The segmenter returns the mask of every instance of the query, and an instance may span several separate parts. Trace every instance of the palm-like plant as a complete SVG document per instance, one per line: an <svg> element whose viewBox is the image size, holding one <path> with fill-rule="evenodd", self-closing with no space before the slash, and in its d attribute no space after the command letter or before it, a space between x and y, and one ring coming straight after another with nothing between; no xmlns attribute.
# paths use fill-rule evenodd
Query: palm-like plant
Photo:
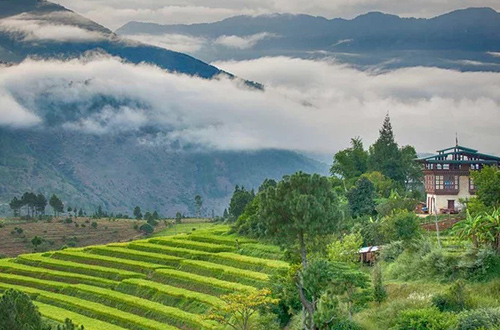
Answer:
<svg viewBox="0 0 500 330"><path fill-rule="evenodd" d="M496 251L500 251L500 208L495 210L491 214L486 213L484 216L484 220L483 223L485 240L487 240Z"/></svg>
<svg viewBox="0 0 500 330"><path fill-rule="evenodd" d="M481 215L472 216L467 209L466 219L463 220L455 224L453 228L453 233L460 239L466 239L472 241L475 248L479 247L480 236L480 229L483 216Z"/></svg>

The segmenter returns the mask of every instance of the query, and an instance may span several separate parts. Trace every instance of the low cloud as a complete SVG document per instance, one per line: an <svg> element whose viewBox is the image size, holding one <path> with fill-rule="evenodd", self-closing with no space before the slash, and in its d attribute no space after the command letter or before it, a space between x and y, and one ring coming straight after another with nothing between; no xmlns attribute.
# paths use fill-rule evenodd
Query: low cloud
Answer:
<svg viewBox="0 0 500 330"><path fill-rule="evenodd" d="M55 24L47 20L39 20L26 15L19 15L0 20L0 31L18 35L24 41L57 41L61 42L74 41L79 42L100 40L105 38L105 36L99 32L91 31L73 25Z"/></svg>
<svg viewBox="0 0 500 330"><path fill-rule="evenodd" d="M248 36L241 37L233 35L227 36L225 35L218 38L214 41L214 44L224 46L229 48L242 49L248 49L253 47L260 41L266 39L278 37L275 34L265 33L260 33Z"/></svg>
<svg viewBox="0 0 500 330"><path fill-rule="evenodd" d="M67 61L42 61L28 60L18 65L0 68L0 125L49 127L51 125L88 134L120 134L126 132L137 134L139 145L185 145L222 150L251 150L274 148L326 153L330 154L348 145L350 137L361 136L368 145L375 140L386 112L390 114L397 139L400 144L413 144L420 151L430 151L453 144L457 131L462 144L478 148L482 151L500 154L498 124L500 120L500 74L489 72L462 72L433 68L409 68L388 72L362 71L330 61L316 61L279 57L240 62L225 62L215 63L221 68L239 76L264 83L267 90L260 91L247 88L241 81L224 78L209 80L166 72L156 67L144 64L136 65L125 63L118 59L101 56Z"/></svg>
<svg viewBox="0 0 500 330"><path fill-rule="evenodd" d="M122 35L122 37L133 40L148 44L167 49L180 52L193 54L200 50L207 45L208 41L204 38L188 36L189 35L175 34L152 35L148 34L135 34L133 35Z"/></svg>

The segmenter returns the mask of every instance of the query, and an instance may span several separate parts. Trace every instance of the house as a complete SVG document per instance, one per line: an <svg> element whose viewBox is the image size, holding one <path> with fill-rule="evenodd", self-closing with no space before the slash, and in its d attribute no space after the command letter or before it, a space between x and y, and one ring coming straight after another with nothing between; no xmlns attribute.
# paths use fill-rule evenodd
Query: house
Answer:
<svg viewBox="0 0 500 330"><path fill-rule="evenodd" d="M360 258L360 262L362 263L366 263L373 264L376 260L381 249L379 246L370 246L368 247L363 247L358 251Z"/></svg>
<svg viewBox="0 0 500 330"><path fill-rule="evenodd" d="M433 214L440 213L458 213L463 206L459 201L469 199L475 195L476 186L469 174L473 171L479 171L485 166L496 166L500 167L500 157L481 153L477 150L461 146L457 144L456 146L437 151L436 155L418 159L417 161L422 164L424 176L424 182L427 199L426 198L428 212Z"/></svg>

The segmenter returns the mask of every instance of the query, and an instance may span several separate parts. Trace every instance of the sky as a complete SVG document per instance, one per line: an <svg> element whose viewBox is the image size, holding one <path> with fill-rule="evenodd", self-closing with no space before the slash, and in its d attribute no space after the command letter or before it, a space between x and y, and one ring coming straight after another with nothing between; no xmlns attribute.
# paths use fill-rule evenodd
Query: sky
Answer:
<svg viewBox="0 0 500 330"><path fill-rule="evenodd" d="M380 11L407 17L431 17L461 8L474 7L491 7L500 12L500 1L495 0L365 0L208 0L60 0L54 1L111 29L115 30L130 21L138 21L153 22L163 24L182 24L217 21L229 17L239 15L254 15L276 13L283 13L308 14L333 18L339 17L350 18L371 11Z"/></svg>

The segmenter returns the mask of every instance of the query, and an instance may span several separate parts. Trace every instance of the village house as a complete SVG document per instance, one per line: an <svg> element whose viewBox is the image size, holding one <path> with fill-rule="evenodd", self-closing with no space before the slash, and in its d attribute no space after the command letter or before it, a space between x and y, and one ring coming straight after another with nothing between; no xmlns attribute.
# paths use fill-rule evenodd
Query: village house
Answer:
<svg viewBox="0 0 500 330"><path fill-rule="evenodd" d="M477 150L461 146L457 144L456 146L437 151L436 155L418 159L417 161L422 164L424 176L425 191L427 196L426 200L428 212L433 214L440 213L457 213L461 210L463 206L459 201L469 199L475 195L476 186L469 174L473 171L479 171L485 166L500 166L500 157L481 153Z"/></svg>

